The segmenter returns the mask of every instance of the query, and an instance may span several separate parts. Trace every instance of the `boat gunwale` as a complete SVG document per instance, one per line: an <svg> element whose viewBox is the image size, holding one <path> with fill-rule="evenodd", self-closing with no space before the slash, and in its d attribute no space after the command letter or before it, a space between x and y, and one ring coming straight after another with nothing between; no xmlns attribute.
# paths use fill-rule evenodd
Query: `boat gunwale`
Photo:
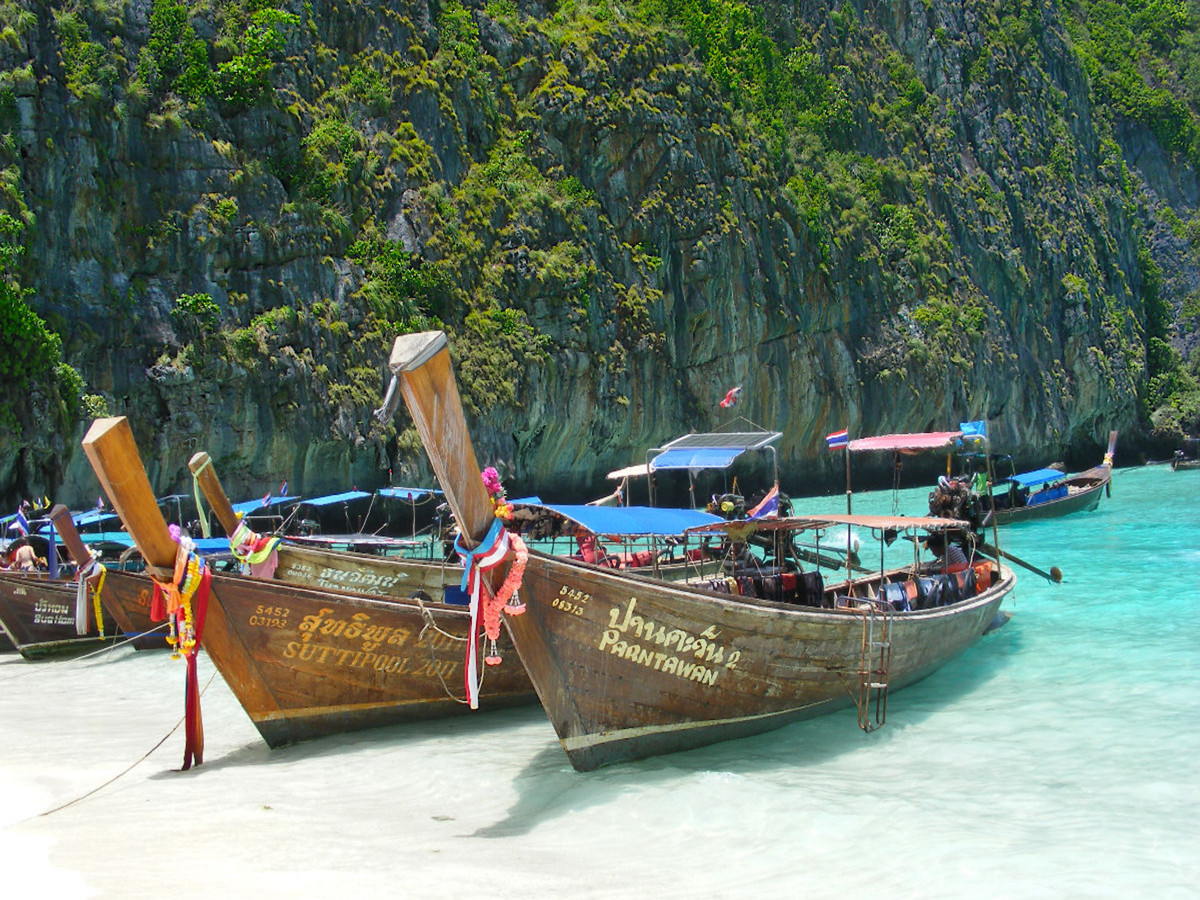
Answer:
<svg viewBox="0 0 1200 900"><path fill-rule="evenodd" d="M551 560L554 564L583 569L605 582L623 582L632 579L657 588L655 599L670 594L701 603L711 602L732 612L754 609L778 614L784 618L805 618L846 621L848 616L860 616L863 610L859 608L838 608L815 607L757 597L725 594L700 585L681 582L669 582L626 570L615 570L567 557L560 557L530 549L527 567L538 559ZM918 621L937 618L964 612L990 603L997 592L1008 593L1015 586L1016 576L1010 567L995 562L1000 574L988 588L967 599L943 606L917 610L878 612L896 617L896 621ZM885 570L885 575L905 572L903 568ZM873 575L860 581L880 582L879 575Z"/></svg>

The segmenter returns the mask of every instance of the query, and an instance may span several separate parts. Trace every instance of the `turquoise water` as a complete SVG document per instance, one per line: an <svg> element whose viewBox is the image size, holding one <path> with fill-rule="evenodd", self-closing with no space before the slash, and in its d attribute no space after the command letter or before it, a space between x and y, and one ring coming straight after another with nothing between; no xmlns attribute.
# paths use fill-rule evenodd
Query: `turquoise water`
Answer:
<svg viewBox="0 0 1200 900"><path fill-rule="evenodd" d="M182 711L183 668L164 654L128 654L28 673L28 665L5 658L0 671L0 864L41 879L45 896L162 897L260 897L264 892L421 897L586 897L681 896L708 898L1194 898L1200 896L1200 650L1200 474L1157 467L1117 471L1112 493L1095 512L1001 529L1001 546L1043 569L1060 566L1065 580L1057 586L1019 569L1010 622L924 682L891 696L886 727L864 735L852 709L754 738L582 774L572 771L540 709L476 714L459 720L385 729L268 751L219 678L205 691L206 764L190 773L178 773L183 737L177 732L123 776L176 723ZM189 835L188 861L201 876L179 889L165 837ZM891 491L855 496L855 512L891 513ZM927 490L916 487L896 497L902 512L922 514ZM800 512L844 511L844 497L797 501ZM50 816L38 816L118 777L114 783Z"/></svg>

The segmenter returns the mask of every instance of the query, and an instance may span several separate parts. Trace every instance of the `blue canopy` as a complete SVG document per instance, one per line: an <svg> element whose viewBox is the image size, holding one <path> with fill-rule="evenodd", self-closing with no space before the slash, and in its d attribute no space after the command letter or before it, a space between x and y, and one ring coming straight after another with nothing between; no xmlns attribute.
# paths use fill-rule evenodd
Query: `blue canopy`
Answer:
<svg viewBox="0 0 1200 900"><path fill-rule="evenodd" d="M653 458L650 463L650 470L669 469L727 469L744 450L737 448L681 448L666 451Z"/></svg>
<svg viewBox="0 0 1200 900"><path fill-rule="evenodd" d="M301 499L298 495L276 496L272 496L268 495L265 499L250 500L232 504L232 508L235 513L247 514L266 507L283 503L293 502L297 502Z"/></svg>
<svg viewBox="0 0 1200 900"><path fill-rule="evenodd" d="M121 531L107 532L80 533L80 538L84 545L103 544L117 544L126 547L133 547L135 544L131 536L126 532Z"/></svg>
<svg viewBox="0 0 1200 900"><path fill-rule="evenodd" d="M1006 480L1014 483L1023 488L1033 488L1062 479L1067 477L1065 473L1056 469L1045 468L1012 476Z"/></svg>
<svg viewBox="0 0 1200 900"><path fill-rule="evenodd" d="M435 495L441 495L443 491L436 489L411 487L390 487L378 489L377 493L383 497L408 501L412 501L421 500L428 496Z"/></svg>
<svg viewBox="0 0 1200 900"><path fill-rule="evenodd" d="M230 553L230 540L226 537L219 538L198 538L194 539L197 551L202 555L225 554Z"/></svg>
<svg viewBox="0 0 1200 900"><path fill-rule="evenodd" d="M708 513L687 509L636 506L624 507L602 507L583 505L540 504L541 508L549 510L575 522L592 532L599 534L615 534L633 536L681 536L685 530L723 521L720 517Z"/></svg>
<svg viewBox="0 0 1200 900"><path fill-rule="evenodd" d="M729 467L738 456L749 450L762 450L769 447L782 436L781 432L756 431L746 432L730 431L692 434L684 435L649 453L655 454L649 462L649 469L653 471L661 469L724 469Z"/></svg>
<svg viewBox="0 0 1200 900"><path fill-rule="evenodd" d="M81 513L72 513L72 518L76 526L96 524L118 518L117 514L112 512L107 512L98 508L85 511Z"/></svg>
<svg viewBox="0 0 1200 900"><path fill-rule="evenodd" d="M96 509L92 509L81 513L71 512L71 518L76 526L94 525L118 518L117 514ZM38 529L38 533L45 535L54 530L54 525L47 524Z"/></svg>
<svg viewBox="0 0 1200 900"><path fill-rule="evenodd" d="M357 491L351 491L326 496L311 498L305 498L300 502L306 505L317 506L326 506L335 504L341 502L348 502L372 496L369 492Z"/></svg>

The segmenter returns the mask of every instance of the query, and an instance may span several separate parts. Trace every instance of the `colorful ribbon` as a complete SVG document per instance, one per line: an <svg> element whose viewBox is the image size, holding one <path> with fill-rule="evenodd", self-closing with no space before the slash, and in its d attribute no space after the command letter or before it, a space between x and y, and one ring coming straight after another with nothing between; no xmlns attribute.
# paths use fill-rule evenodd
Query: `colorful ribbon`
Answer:
<svg viewBox="0 0 1200 900"><path fill-rule="evenodd" d="M470 597L470 630L464 666L465 684L467 699L471 709L478 709L478 626L481 608L481 594L486 591L489 598L493 596L485 578L487 574L504 563L509 553L509 536L501 520L496 518L483 541L476 548L468 549L463 546L461 533L455 540L455 550L464 567L464 572L461 587Z"/></svg>
<svg viewBox="0 0 1200 900"><path fill-rule="evenodd" d="M107 568L98 562L93 556L79 568L77 575L76 606L76 632L81 636L87 634L87 598L89 585L94 581L93 604L95 616L100 637L104 639L105 635L102 613L101 594L107 574Z"/></svg>
<svg viewBox="0 0 1200 900"><path fill-rule="evenodd" d="M165 610L173 637L168 639L186 659L187 673L185 692L185 746L183 770L202 764L204 741L197 668L197 659L205 621L212 572L202 558L191 549L195 545L188 539L183 539L177 550L174 571L169 581L152 576L154 587L152 616Z"/></svg>
<svg viewBox="0 0 1200 900"><path fill-rule="evenodd" d="M282 539L275 536L263 536L251 530L246 524L243 517L239 514L238 525L230 539L231 552L247 569L252 576L272 579L278 563L277 548Z"/></svg>

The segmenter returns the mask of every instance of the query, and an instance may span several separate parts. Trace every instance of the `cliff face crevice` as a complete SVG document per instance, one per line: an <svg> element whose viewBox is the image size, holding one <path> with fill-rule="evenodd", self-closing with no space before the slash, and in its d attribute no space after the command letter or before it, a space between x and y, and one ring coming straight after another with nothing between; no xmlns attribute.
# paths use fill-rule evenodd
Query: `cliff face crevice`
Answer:
<svg viewBox="0 0 1200 900"><path fill-rule="evenodd" d="M387 428L373 422L391 340L399 330L444 325L451 333L480 461L497 465L515 492L574 498L604 489L603 475L682 433L715 428L738 414L777 431L786 490L814 488L840 479L840 460L825 454L823 434L943 429L986 417L996 446L1036 465L1059 457L1090 466L1112 428L1137 441L1146 360L1144 259L1154 260L1175 306L1200 283L1191 247L1161 222L1165 206L1187 220L1200 202L1196 173L1127 121L1110 134L1094 115L1086 77L1053 4L1015 19L987 2L827 5L804 2L762 4L767 34L786 52L812 98L798 119L769 122L681 32L633 20L630 10L601 21L540 8L400 2L367 8L326 2L279 4L298 19L270 66L270 91L251 104L189 100L138 83L138 58L152 37L151 3L126 4L116 22L92 10L89 38L114 58L114 77L79 93L50 0L33 0L36 22L0 45L0 90L12 96L6 165L33 216L22 277L34 309L64 337L65 354L107 413L129 415L158 491L178 491L194 450L208 450L233 496L256 496L282 482L307 493L431 476L403 414ZM78 445L88 421L62 435L32 403L0 439L0 495L94 499L97 487ZM194 7L189 20L216 67L233 46L225 13ZM743 399L732 412L716 404L735 385Z"/></svg>

